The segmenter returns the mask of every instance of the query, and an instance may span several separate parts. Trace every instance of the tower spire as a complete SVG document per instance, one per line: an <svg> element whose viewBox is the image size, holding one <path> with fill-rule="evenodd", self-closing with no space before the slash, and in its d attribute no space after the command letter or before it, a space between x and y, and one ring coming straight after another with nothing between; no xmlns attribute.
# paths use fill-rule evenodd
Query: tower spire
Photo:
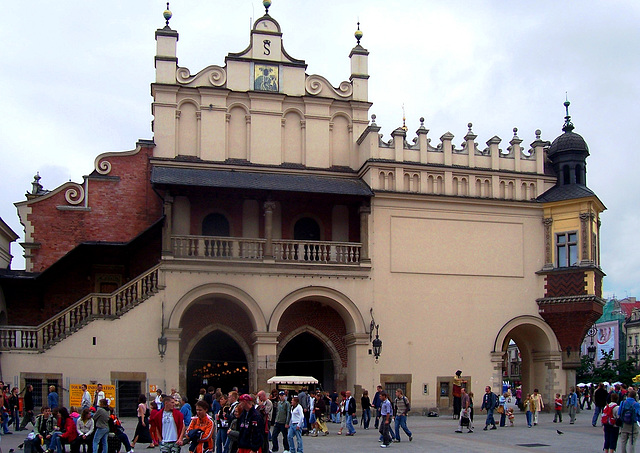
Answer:
<svg viewBox="0 0 640 453"><path fill-rule="evenodd" d="M574 126L571 121L571 117L569 114L569 110L570 102L568 101L568 97L566 93L566 99L564 103L564 104L566 111L565 122L562 129L565 132L569 132L573 131L574 127Z"/></svg>
<svg viewBox="0 0 640 453"><path fill-rule="evenodd" d="M166 27L169 28L169 22L172 16L172 13L169 8L169 2L167 2L166 10L163 12L163 16L166 21Z"/></svg>
<svg viewBox="0 0 640 453"><path fill-rule="evenodd" d="M357 45L360 45L360 41L363 35L363 32L362 32L359 27L360 23L358 20L357 25L357 29L354 33L354 35L357 41Z"/></svg>

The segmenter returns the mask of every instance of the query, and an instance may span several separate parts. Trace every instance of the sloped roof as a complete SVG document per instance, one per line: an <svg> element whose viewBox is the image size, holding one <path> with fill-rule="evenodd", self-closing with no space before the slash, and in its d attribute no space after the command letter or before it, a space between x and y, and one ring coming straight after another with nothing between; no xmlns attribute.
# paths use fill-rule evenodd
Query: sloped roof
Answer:
<svg viewBox="0 0 640 453"><path fill-rule="evenodd" d="M597 197L597 195L586 186L578 184L567 184L562 186L557 185L547 191L541 195L537 197L537 200L541 202L552 202L591 197Z"/></svg>
<svg viewBox="0 0 640 453"><path fill-rule="evenodd" d="M356 178L340 178L327 176L233 171L156 166L152 168L151 181L154 184L210 187L244 189L250 189L297 192L365 196L369 197L373 196L373 192L365 182Z"/></svg>

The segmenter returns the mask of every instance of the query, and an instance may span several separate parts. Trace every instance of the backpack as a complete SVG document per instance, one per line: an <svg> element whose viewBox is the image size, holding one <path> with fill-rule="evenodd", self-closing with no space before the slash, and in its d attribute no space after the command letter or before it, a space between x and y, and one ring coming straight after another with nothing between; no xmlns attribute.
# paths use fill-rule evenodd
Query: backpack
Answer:
<svg viewBox="0 0 640 453"><path fill-rule="evenodd" d="M615 426L616 422L616 418L614 416L613 411L616 406L615 403L612 407L612 405L608 405L604 407L603 411L603 415L601 417L601 422L604 426L606 424L610 425Z"/></svg>
<svg viewBox="0 0 640 453"><path fill-rule="evenodd" d="M637 404L635 401L630 405L625 402L622 407L619 416L625 424L632 424L637 422L637 418L635 406ZM633 400L628 400L631 401Z"/></svg>

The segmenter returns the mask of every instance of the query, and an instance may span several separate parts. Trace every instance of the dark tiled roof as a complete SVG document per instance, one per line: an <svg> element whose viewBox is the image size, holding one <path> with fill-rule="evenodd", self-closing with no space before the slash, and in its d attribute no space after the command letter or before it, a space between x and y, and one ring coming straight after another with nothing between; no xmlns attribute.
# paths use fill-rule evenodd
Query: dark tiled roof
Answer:
<svg viewBox="0 0 640 453"><path fill-rule="evenodd" d="M536 199L541 202L551 202L591 197L597 197L596 194L587 187L579 184L566 184L568 185L557 186L557 185L547 191Z"/></svg>
<svg viewBox="0 0 640 453"><path fill-rule="evenodd" d="M365 182L359 179L339 178L314 175L298 175L288 174L214 170L208 169L178 168L159 166L154 166L152 170L151 182L155 184L247 189L251 189L298 192L366 196L373 196L373 192Z"/></svg>
<svg viewBox="0 0 640 453"><path fill-rule="evenodd" d="M550 157L559 152L572 152L576 151L581 152L585 152L588 157L589 153L588 147L583 137L576 133L572 132L565 132L565 133L556 138L551 145L547 153Z"/></svg>

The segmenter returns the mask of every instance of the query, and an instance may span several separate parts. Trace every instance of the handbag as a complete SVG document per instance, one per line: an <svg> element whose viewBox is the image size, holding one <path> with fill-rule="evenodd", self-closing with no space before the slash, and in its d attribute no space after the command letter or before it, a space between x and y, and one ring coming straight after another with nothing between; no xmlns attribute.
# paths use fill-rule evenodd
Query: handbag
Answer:
<svg viewBox="0 0 640 453"><path fill-rule="evenodd" d="M496 410L497 413L500 414L504 414L504 407L503 405L499 405Z"/></svg>
<svg viewBox="0 0 640 453"><path fill-rule="evenodd" d="M358 424L358 420L356 415L353 415L352 418L352 423L353 425L357 425Z"/></svg>

